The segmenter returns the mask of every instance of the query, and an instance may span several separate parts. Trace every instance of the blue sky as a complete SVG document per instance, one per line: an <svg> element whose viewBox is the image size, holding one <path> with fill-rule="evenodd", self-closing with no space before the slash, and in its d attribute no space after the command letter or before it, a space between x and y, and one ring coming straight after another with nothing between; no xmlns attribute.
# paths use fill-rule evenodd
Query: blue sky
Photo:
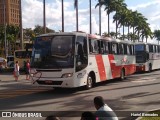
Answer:
<svg viewBox="0 0 160 120"><path fill-rule="evenodd" d="M160 0L124 0L127 5L129 9L136 10L144 15L148 20L147 22L150 23L150 26L153 32L156 29L160 29L160 11L159 13ZM23 27L26 28L34 28L35 25L40 24L38 25L43 25L43 0L22 0ZM61 30L61 0L46 0L46 26L57 31ZM64 6L65 14L64 12L65 18L64 16L65 22L65 31L74 31L77 29L75 28L76 22L75 11L73 6L74 2L74 0L64 0ZM89 32L89 0L79 0L79 29L82 31ZM98 7L96 10L95 7L97 0L92 0L92 29L93 33L98 33L99 31L98 11ZM102 33L107 31L107 26L108 28L107 22L107 18L106 14L102 8ZM113 21L112 16L110 20L110 25L111 31L115 31L115 23L111 22Z"/></svg>

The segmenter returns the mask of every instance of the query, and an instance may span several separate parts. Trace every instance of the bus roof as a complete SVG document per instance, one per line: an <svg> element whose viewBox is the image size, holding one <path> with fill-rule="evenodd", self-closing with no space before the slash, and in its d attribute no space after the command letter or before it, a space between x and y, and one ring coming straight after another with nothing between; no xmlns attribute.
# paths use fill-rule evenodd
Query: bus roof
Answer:
<svg viewBox="0 0 160 120"><path fill-rule="evenodd" d="M78 32L65 32L55 33L51 33L43 34L36 37L40 37L48 36L59 35L79 35L84 36L88 35L89 38L93 38L97 39L101 38L101 36L93 34L88 34L84 32L80 32L82 31Z"/></svg>
<svg viewBox="0 0 160 120"><path fill-rule="evenodd" d="M158 45L160 44L150 43L138 42L136 42L135 45L141 44L148 45Z"/></svg>
<svg viewBox="0 0 160 120"><path fill-rule="evenodd" d="M134 42L130 41L123 40L117 39L110 37L103 37L102 39L107 41L118 42L116 43L121 43L134 44Z"/></svg>

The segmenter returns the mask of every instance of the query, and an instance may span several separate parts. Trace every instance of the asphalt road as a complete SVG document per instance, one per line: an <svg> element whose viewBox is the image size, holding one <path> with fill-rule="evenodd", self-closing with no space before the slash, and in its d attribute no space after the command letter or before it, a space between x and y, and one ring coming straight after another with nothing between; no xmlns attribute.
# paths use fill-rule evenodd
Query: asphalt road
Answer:
<svg viewBox="0 0 160 120"><path fill-rule="evenodd" d="M136 74L128 77L124 81L116 80L112 80L102 83L98 84L90 90L83 90L83 88L73 89L69 89L55 90L50 87L40 87L32 86L29 81L24 80L25 76L21 76L20 81L16 82L13 79L12 75L0 75L0 111L17 111L24 112L28 111L29 112L33 111L37 112L40 111L44 114L50 114L51 112L56 113L60 113L61 119L64 120L79 120L82 112L80 111L95 111L93 103L93 98L96 96L103 96L105 101L116 113L120 120L133 120L137 117L131 117L131 113L135 113L136 111L145 112L154 109L160 108L160 70L158 71L154 71L151 73ZM46 118L0 118L2 120L42 120ZM49 112L43 112L41 111L51 111ZM70 117L73 115L75 117ZM68 117L66 119L66 116L70 116Z"/></svg>

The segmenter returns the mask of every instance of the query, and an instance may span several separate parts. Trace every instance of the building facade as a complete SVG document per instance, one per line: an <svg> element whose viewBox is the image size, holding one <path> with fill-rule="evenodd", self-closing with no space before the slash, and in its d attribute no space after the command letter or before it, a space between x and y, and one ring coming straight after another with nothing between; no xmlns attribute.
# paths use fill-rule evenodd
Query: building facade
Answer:
<svg viewBox="0 0 160 120"><path fill-rule="evenodd" d="M10 24L20 26L20 0L0 0L0 25L4 25L6 23L8 25L12 25ZM7 11L4 11L4 7L6 10ZM4 19L5 17L5 21L4 23ZM5 12L5 16L4 14Z"/></svg>

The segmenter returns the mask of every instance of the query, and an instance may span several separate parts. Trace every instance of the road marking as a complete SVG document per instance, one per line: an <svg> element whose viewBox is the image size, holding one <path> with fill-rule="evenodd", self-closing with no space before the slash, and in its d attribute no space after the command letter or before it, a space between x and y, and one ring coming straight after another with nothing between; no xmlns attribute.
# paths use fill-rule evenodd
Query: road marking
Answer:
<svg viewBox="0 0 160 120"><path fill-rule="evenodd" d="M0 99L9 98L20 96L27 95L31 94L45 91L50 90L46 88L31 88L27 89L22 89L16 90L18 89L9 91L8 90L4 90L0 91Z"/></svg>
<svg viewBox="0 0 160 120"><path fill-rule="evenodd" d="M137 82L135 83L144 82L150 82L158 80L156 79L137 79L139 80L134 80L130 82Z"/></svg>

